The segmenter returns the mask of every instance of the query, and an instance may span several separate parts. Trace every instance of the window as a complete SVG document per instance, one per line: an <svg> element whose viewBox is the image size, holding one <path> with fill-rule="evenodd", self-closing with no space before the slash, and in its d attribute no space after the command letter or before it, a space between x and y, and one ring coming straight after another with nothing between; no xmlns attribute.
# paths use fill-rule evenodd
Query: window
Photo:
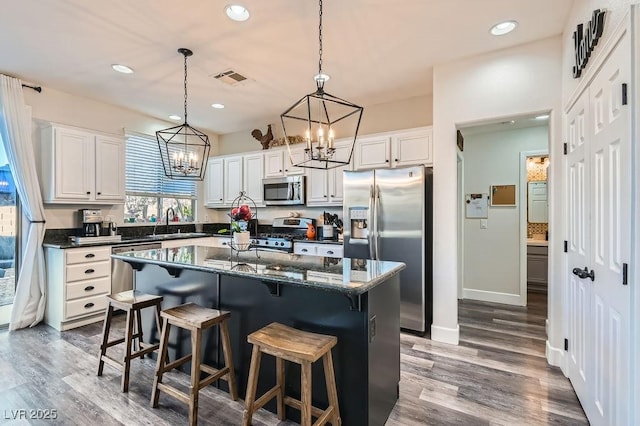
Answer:
<svg viewBox="0 0 640 426"><path fill-rule="evenodd" d="M4 164L0 167L0 326L8 323L10 318L13 301L15 293L16 279L16 256L17 250L16 243L18 230L17 223L18 217L17 197L15 185L13 177L7 161L5 150L1 140L0 141L0 164Z"/></svg>
<svg viewBox="0 0 640 426"><path fill-rule="evenodd" d="M126 153L126 196L124 208L124 220L129 223L154 222L163 220L166 210L171 207L175 211L174 222L193 222L195 218L196 182L194 181L168 179L165 175L156 139L147 135L131 134L127 136Z"/></svg>

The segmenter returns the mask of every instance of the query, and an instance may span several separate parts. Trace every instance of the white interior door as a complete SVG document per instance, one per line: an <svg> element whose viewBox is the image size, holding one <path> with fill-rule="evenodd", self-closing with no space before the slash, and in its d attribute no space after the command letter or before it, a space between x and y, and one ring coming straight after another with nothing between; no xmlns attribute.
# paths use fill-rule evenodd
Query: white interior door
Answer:
<svg viewBox="0 0 640 426"><path fill-rule="evenodd" d="M625 263L629 261L631 221L630 200L631 144L630 105L623 105L622 84L628 83L630 75L629 37L625 35L611 52L588 88L568 115L569 152L568 157L569 206L569 269L568 274L570 315L569 340L569 377L592 425L628 425L631 394L629 386L630 364L630 289L623 282ZM588 277L583 273L574 274L573 269L587 267ZM584 127L581 117L587 117Z"/></svg>

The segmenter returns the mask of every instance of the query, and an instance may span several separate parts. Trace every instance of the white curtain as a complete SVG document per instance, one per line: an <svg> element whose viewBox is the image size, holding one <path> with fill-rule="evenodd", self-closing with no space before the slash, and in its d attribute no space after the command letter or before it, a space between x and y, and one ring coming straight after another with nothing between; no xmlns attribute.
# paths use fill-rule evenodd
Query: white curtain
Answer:
<svg viewBox="0 0 640 426"><path fill-rule="evenodd" d="M42 246L45 230L45 220L43 204L37 175L35 158L31 135L31 120L24 101L21 81L5 75L0 75L0 137L4 146L26 220L22 222L21 232L26 243L24 243L10 325L10 331L35 325L43 319L45 307L45 276L44 255Z"/></svg>

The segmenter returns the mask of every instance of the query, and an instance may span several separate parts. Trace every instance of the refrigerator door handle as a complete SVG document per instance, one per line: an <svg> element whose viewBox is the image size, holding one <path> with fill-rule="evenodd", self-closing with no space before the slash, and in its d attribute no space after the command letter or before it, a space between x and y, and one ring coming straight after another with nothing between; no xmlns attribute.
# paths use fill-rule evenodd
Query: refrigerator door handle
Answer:
<svg viewBox="0 0 640 426"><path fill-rule="evenodd" d="M376 260L380 260L380 233L379 226L380 204L380 189L378 185L376 185L375 192L375 219L374 223L375 231L375 250Z"/></svg>
<svg viewBox="0 0 640 426"><path fill-rule="evenodd" d="M375 255L374 242L374 225L373 227L374 219L374 214L373 210L374 204L374 186L370 184L370 191L368 211L369 211L368 225L370 228L368 233L368 237L369 253L371 259L376 259Z"/></svg>

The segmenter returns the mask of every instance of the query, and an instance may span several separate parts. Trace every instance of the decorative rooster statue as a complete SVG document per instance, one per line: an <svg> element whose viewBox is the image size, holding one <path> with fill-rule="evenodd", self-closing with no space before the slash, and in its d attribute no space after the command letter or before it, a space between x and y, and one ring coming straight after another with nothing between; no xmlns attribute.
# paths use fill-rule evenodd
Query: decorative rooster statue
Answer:
<svg viewBox="0 0 640 426"><path fill-rule="evenodd" d="M256 129L254 129L251 133L252 136L261 143L262 147L263 151L264 150L268 149L271 142L274 138L272 131L271 125L269 123L268 127L267 132L264 136L261 131L262 130Z"/></svg>

